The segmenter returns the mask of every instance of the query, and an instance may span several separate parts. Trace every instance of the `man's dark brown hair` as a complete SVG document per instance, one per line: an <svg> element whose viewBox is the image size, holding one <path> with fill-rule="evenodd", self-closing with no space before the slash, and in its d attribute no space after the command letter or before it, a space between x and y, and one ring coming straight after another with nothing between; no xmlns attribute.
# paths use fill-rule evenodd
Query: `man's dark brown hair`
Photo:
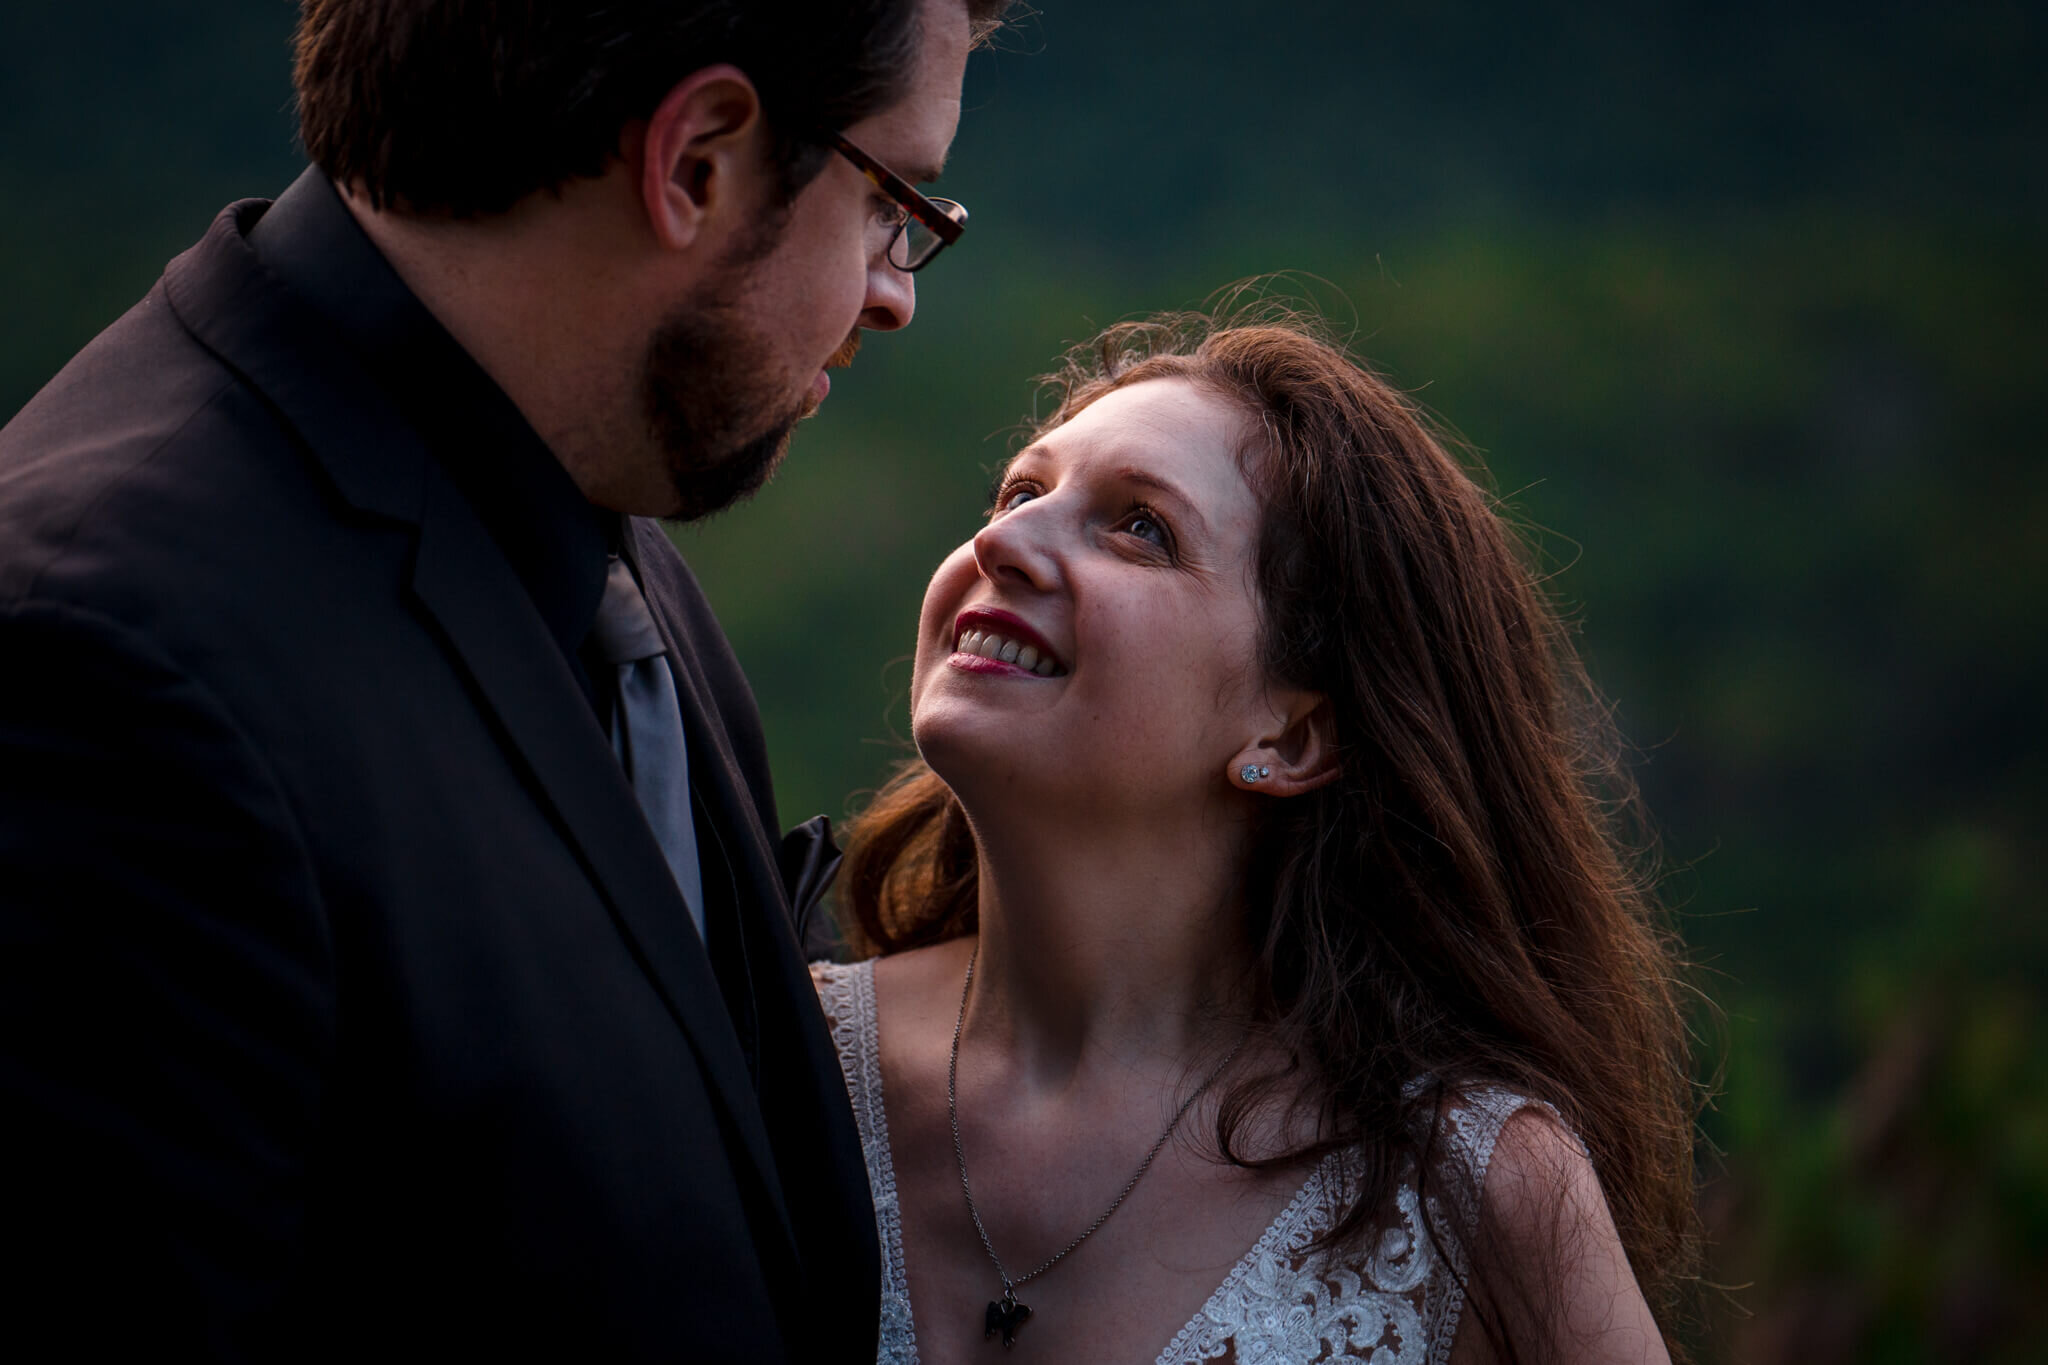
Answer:
<svg viewBox="0 0 2048 1365"><path fill-rule="evenodd" d="M831 153L820 138L891 106L907 91L920 53L922 0L698 0L521 0L302 0L295 73L302 140L310 158L338 183L356 185L377 207L468 218L502 212L531 193L600 174L618 154L624 125L649 115L679 80L707 66L728 62L746 72L759 90L773 132L785 199L809 182ZM1010 0L968 0L969 22L978 41L998 27Z"/></svg>

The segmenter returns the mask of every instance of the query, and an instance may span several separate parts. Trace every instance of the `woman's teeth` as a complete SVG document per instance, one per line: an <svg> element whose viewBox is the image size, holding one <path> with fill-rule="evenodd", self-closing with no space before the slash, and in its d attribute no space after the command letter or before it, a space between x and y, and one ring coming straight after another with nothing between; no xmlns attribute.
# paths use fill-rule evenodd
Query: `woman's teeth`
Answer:
<svg viewBox="0 0 2048 1365"><path fill-rule="evenodd" d="M956 650L1011 664L1040 676L1054 676L1063 672L1051 655L1043 655L1033 646L1021 644L994 632L970 628L960 636Z"/></svg>

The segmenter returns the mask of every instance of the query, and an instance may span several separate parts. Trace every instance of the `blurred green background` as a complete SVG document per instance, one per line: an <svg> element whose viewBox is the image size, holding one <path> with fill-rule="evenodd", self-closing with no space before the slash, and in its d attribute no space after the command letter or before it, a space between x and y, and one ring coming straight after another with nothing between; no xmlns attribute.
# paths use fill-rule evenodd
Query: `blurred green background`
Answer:
<svg viewBox="0 0 2048 1365"><path fill-rule="evenodd" d="M1666 888L1722 1017L1701 1014L1701 1073L1722 1086L1701 1127L1711 1290L1690 1333L1704 1361L2048 1361L2048 928L2040 911L2047 591L2048 48L2039 6L1528 3L1140 4L1043 0L1042 11L974 61L948 192L973 207L971 236L921 279L917 325L871 342L755 504L679 535L754 678L772 739L784 819L845 811L901 754L906 659L925 575L976 523L988 482L1054 353L1108 320L1199 301L1233 279L1289 270L1364 352L1471 441L1538 540L1632 741L1670 868ZM11 413L234 198L275 193L297 171L286 58L292 0L7 0L0 25L0 413Z"/></svg>

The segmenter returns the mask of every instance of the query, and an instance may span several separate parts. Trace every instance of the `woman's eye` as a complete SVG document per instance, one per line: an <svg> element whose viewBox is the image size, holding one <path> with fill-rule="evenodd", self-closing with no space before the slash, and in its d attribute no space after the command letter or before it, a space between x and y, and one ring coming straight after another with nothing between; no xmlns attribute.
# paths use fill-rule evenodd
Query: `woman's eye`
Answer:
<svg viewBox="0 0 2048 1365"><path fill-rule="evenodd" d="M1169 546L1170 536L1164 524L1148 512L1139 511L1126 516L1122 529L1131 534L1149 541L1163 549Z"/></svg>
<svg viewBox="0 0 2048 1365"><path fill-rule="evenodd" d="M1000 512L1009 511L1038 496L1037 490L1028 486L1018 485L1003 491L996 503L996 510Z"/></svg>

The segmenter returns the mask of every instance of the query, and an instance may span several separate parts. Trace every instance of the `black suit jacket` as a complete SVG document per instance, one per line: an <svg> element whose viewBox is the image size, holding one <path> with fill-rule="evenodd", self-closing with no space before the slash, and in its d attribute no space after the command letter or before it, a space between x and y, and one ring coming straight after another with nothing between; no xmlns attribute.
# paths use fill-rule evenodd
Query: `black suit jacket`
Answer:
<svg viewBox="0 0 2048 1365"><path fill-rule="evenodd" d="M317 314L263 270L244 235L263 205L233 205L139 305L88 347L0 433L0 1104L12 1151L0 1227L30 1269L0 1282L7 1340L54 1332L70 1354L202 1352L219 1359L543 1357L601 1360L873 1360L879 1271L864 1167L831 1044L812 997L779 871L767 761L749 688L698 587L656 526L629 521L626 534L675 668L687 732L709 928L701 941L573 668L437 453Z"/></svg>

